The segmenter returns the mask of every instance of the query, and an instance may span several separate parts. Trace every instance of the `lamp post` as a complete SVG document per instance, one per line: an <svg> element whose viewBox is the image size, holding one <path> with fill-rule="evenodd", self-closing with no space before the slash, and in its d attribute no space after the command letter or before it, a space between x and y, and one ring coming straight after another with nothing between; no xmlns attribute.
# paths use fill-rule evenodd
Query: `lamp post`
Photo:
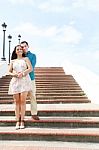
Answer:
<svg viewBox="0 0 99 150"><path fill-rule="evenodd" d="M8 38L9 40L9 65L10 63L10 49L12 36L9 34Z"/></svg>
<svg viewBox="0 0 99 150"><path fill-rule="evenodd" d="M3 29L3 58L2 56L1 60L4 61L6 60L5 55L5 33L7 25L6 26L5 21L2 25Z"/></svg>
<svg viewBox="0 0 99 150"><path fill-rule="evenodd" d="M19 43L20 44L21 35L19 33L18 37Z"/></svg>

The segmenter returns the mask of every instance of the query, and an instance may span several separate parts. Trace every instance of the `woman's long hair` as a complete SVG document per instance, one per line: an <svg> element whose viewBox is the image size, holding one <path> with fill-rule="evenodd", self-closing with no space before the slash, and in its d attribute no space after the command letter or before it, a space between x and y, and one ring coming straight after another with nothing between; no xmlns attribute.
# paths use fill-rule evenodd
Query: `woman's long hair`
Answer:
<svg viewBox="0 0 99 150"><path fill-rule="evenodd" d="M13 51L11 56L11 60L16 59L17 59L16 48L21 45L17 45L17 47L16 45ZM24 52L22 55L22 57L26 57Z"/></svg>

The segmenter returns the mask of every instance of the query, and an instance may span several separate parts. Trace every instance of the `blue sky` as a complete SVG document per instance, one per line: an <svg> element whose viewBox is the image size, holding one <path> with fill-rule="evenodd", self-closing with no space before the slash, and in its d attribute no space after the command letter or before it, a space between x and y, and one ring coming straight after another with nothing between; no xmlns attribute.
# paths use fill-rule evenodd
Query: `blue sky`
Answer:
<svg viewBox="0 0 99 150"><path fill-rule="evenodd" d="M99 0L6 0L2 1L0 0L0 21L1 25L4 21L7 25L6 32L6 47L5 54L8 61L8 35L10 34L12 35L11 50L12 52L15 45L18 44L18 35L21 34L21 41L24 40L28 41L31 51L37 55L37 66L60 66L68 61L74 64L78 64L87 68L95 73L99 75ZM3 35L2 26L0 26L0 57L2 57L3 41Z"/></svg>

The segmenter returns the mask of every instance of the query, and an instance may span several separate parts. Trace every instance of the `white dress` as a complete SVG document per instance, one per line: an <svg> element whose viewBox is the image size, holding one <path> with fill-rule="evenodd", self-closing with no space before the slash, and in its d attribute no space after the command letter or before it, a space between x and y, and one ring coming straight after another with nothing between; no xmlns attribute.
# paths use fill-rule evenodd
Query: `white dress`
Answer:
<svg viewBox="0 0 99 150"><path fill-rule="evenodd" d="M10 95L20 93L26 91L31 91L32 89L31 80L29 74L27 74L27 75L21 78L13 77L12 78L10 82L9 87L8 94ZM26 63L24 59L17 59L13 61L13 71L18 72L16 73L21 72L22 72L27 69L27 67Z"/></svg>

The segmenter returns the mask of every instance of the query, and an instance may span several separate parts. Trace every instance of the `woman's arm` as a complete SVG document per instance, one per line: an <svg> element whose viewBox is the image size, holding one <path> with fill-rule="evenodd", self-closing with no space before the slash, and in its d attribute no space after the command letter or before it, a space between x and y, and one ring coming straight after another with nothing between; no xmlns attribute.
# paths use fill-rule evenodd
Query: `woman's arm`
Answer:
<svg viewBox="0 0 99 150"><path fill-rule="evenodd" d="M27 57L25 57L25 61L27 65L27 69L24 71L23 72L23 76L27 75L28 74L32 71L33 71L33 68L30 61Z"/></svg>
<svg viewBox="0 0 99 150"><path fill-rule="evenodd" d="M14 77L17 77L17 73L13 72L13 62L12 60L9 66L8 73L8 74Z"/></svg>

